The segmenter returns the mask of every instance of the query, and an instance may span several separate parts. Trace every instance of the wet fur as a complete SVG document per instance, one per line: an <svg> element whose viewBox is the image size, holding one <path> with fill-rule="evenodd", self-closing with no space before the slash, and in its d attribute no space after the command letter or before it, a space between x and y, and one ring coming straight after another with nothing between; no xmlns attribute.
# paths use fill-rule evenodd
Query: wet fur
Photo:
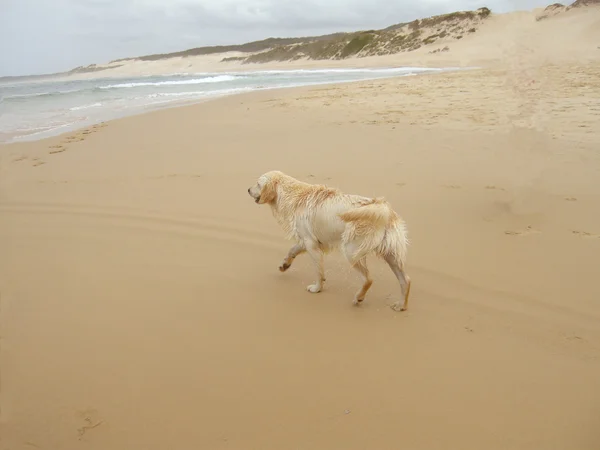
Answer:
<svg viewBox="0 0 600 450"><path fill-rule="evenodd" d="M316 293L321 291L325 282L323 264L324 254L337 248L341 250L352 267L358 271L364 283L355 295L354 304L358 306L363 300L372 283L366 264L367 255L374 254L384 259L388 264L400 283L403 299L393 305L394 309L407 310L411 281L404 271L408 242L406 225L385 199L346 194L335 188L302 182L279 171L271 171L260 176L255 185L248 189L248 194L259 204L269 204L274 216L285 232L288 238L296 241L296 245L291 248L278 269L283 272L289 269L297 256L303 253L308 253L312 260L317 273L317 282L307 287L308 292Z"/></svg>

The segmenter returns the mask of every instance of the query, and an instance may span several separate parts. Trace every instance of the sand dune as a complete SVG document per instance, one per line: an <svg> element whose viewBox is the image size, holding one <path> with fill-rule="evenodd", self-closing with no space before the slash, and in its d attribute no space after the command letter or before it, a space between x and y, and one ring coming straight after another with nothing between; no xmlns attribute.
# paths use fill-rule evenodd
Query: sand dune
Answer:
<svg viewBox="0 0 600 450"><path fill-rule="evenodd" d="M598 9L573 10L537 23L530 13L507 15L446 53L433 55L423 49L415 63L490 61L485 69L342 85L255 93L118 120L49 139L0 147L0 356L1 372L0 448L121 449L205 448L210 449L590 449L600 448L600 310L597 260L600 253L600 108L600 64L596 56ZM300 256L291 270L283 275L276 268L289 246L268 211L254 204L245 191L260 173L276 168L309 182L327 183L357 194L385 196L407 221L412 244L407 269L413 280L410 311L398 314L388 307L401 293L385 264L369 261L375 282L363 306L350 305L359 281L337 254L326 259L328 286L320 295L309 295L304 288L313 275L309 262ZM510 26L503 47L490 49L500 39L500 26Z"/></svg>
<svg viewBox="0 0 600 450"><path fill-rule="evenodd" d="M412 51L383 56L357 57L340 60L301 60L279 62L273 61L260 64L241 64L237 62L220 62L225 58L245 56L243 53L235 52L152 61L130 60L98 67L115 67L102 72L102 76L131 76L182 73L281 69L292 68L345 67L415 66L428 67L484 67L514 63L517 56L520 63L524 61L533 65L549 63L573 63L599 60L600 18L597 5L569 10L546 20L536 20L544 10L521 11L505 14L494 14L479 25L476 33L465 32L460 40L449 37ZM95 77L96 73L71 75L76 78ZM445 47L447 51L441 52Z"/></svg>

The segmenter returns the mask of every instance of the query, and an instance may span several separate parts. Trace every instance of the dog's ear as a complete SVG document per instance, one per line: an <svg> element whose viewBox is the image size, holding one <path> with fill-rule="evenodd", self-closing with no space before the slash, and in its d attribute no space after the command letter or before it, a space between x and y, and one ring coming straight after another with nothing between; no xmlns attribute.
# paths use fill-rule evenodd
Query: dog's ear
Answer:
<svg viewBox="0 0 600 450"><path fill-rule="evenodd" d="M277 198L277 179L269 179L264 185L261 191L260 202L268 204L275 202Z"/></svg>

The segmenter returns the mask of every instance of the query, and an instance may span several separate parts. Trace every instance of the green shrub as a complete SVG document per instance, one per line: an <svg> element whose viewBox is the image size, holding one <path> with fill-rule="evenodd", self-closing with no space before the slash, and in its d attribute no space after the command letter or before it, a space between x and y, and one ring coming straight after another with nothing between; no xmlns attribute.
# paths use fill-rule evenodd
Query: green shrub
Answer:
<svg viewBox="0 0 600 450"><path fill-rule="evenodd" d="M354 55L358 53L367 45L373 41L374 35L369 33L362 33L350 40L342 50L340 54L340 58L345 58L349 56Z"/></svg>
<svg viewBox="0 0 600 450"><path fill-rule="evenodd" d="M480 7L477 11L480 17L484 18L488 17L491 13L491 11L490 9L486 7L482 7L481 9Z"/></svg>

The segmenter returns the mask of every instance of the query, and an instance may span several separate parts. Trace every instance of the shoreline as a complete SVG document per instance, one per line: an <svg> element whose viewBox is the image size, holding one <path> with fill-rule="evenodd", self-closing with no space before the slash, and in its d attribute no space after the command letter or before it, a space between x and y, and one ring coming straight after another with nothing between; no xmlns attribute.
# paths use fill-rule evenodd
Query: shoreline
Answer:
<svg viewBox="0 0 600 450"><path fill-rule="evenodd" d="M411 65L407 59L398 60L388 57L366 57L349 60L317 60L313 61L258 63L249 64L227 63L211 64L200 71L167 71L143 73L133 72L120 72L109 69L95 72L76 74L66 74L50 75L43 78L32 80L22 80L0 81L0 86L3 84L40 82L75 81L94 79L104 79L108 80L132 78L158 77L162 76L220 74L255 73L278 71L292 72L299 71L360 70L393 69L397 68L412 67L434 69L454 68L458 70L465 70L471 67L494 67L494 62L490 61L479 64L465 64L459 60L451 58L440 61L427 61L417 65Z"/></svg>
<svg viewBox="0 0 600 450"><path fill-rule="evenodd" d="M72 132L101 123L169 108L173 108L214 101L222 98L254 92L274 91L307 87L328 86L365 82L376 80L387 80L400 77L434 75L447 72L449 73L459 71L480 70L480 67L468 67L464 68L454 67L429 68L432 72L413 73L396 75L370 77L354 80L311 82L295 85L281 87L277 86L239 89L238 92L221 93L212 95L208 91L206 96L199 97L192 99L172 100L150 103L119 114L115 111L108 112L102 117L91 119L87 118L76 123L59 126L54 129L35 132L28 134L19 134L7 135L0 141L0 145L15 143L36 141ZM374 67L369 69L380 71L406 69L418 70L422 67ZM323 68L321 69L297 69L303 71L311 72L315 70L321 70L327 73L338 70L334 68ZM338 69L342 72L362 71L361 68L347 67ZM262 71L235 72L242 74L272 73L272 70ZM218 75L227 75L234 72L214 72ZM294 68L281 73L296 73ZM95 78L89 80L106 80L103 78ZM185 74L189 75L206 75L204 74Z"/></svg>

